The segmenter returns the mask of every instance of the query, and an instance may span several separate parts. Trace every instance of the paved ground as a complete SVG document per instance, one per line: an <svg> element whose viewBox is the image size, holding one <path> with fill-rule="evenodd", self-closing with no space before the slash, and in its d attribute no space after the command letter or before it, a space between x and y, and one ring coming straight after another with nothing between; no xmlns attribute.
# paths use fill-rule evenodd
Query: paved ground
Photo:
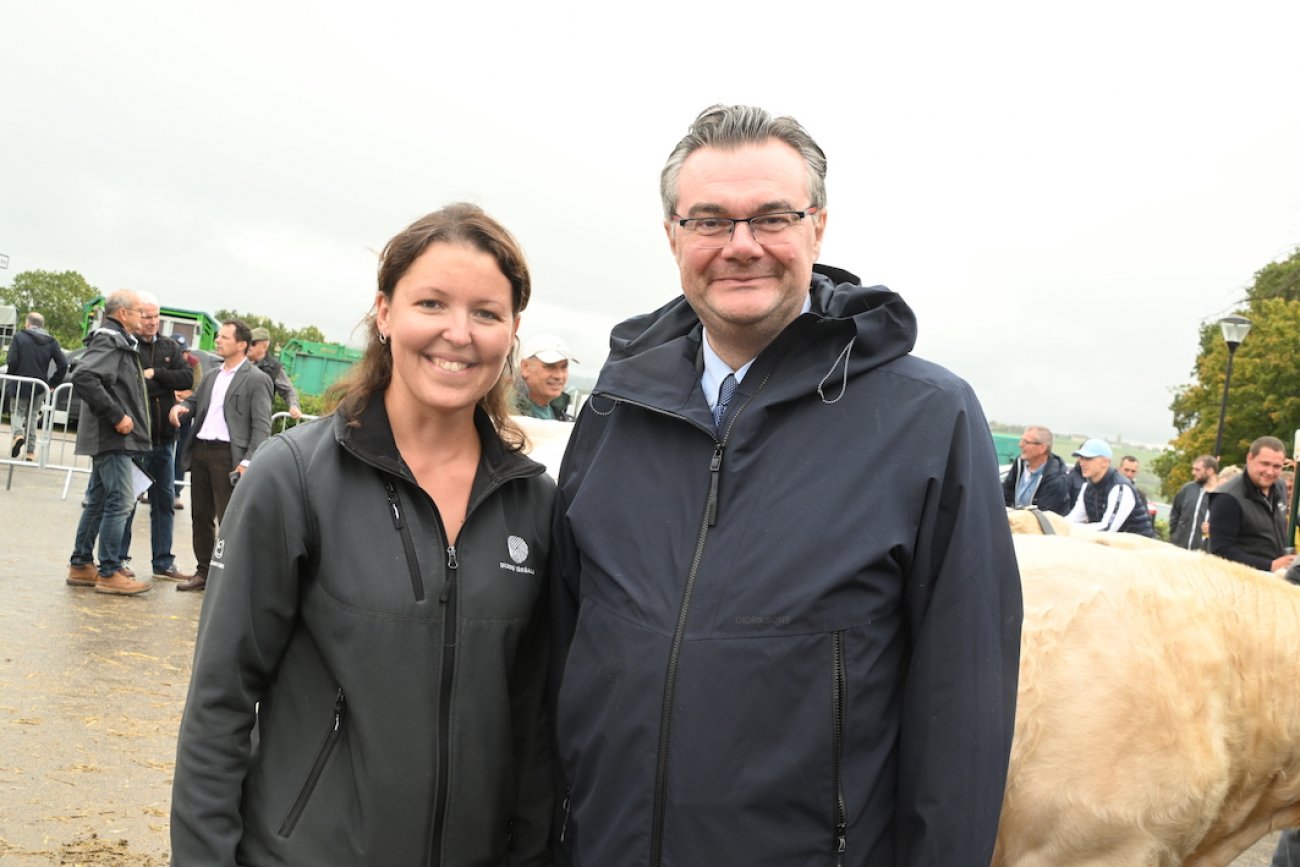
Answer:
<svg viewBox="0 0 1300 867"><path fill-rule="evenodd" d="M63 475L24 467L13 474L12 489L3 490L9 468L0 466L0 715L0 865L72 864L150 867L167 864L169 809L176 734L186 691L202 594L176 593L173 583L158 581L153 591L135 598L111 597L63 583L85 477L74 479L68 499L60 499ZM184 571L193 568L188 509L178 513L174 550ZM148 567L149 535L147 511L142 506L135 517L133 549L142 574ZM1274 840L1270 838L1236 861L1233 867L1267 867Z"/></svg>

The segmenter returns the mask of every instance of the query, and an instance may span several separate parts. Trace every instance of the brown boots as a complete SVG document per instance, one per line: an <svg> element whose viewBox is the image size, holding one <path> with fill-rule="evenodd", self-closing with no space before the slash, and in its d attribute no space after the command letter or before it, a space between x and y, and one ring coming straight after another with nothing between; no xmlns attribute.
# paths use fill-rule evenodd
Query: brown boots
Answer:
<svg viewBox="0 0 1300 867"><path fill-rule="evenodd" d="M151 590L152 584L133 580L122 568L110 576L100 576L97 567L92 563L77 565L70 565L66 581L67 585L93 587L97 593L134 596Z"/></svg>

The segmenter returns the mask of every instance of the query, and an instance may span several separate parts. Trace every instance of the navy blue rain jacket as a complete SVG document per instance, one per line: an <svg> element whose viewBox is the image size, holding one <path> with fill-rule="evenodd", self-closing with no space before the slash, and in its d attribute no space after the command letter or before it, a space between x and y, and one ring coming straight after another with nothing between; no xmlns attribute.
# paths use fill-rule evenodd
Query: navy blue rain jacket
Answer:
<svg viewBox="0 0 1300 867"><path fill-rule="evenodd" d="M584 867L841 864L845 867L987 867L994 845L1014 724L1022 607L1020 585L987 424L972 388L946 370L911 356L916 321L901 297L885 289L861 287L851 274L818 266L811 285L811 307L759 355L736 392L721 436L699 386L702 327L683 297L615 328L610 359L576 425L561 474L556 516L557 744L565 807L557 818L557 864Z"/></svg>

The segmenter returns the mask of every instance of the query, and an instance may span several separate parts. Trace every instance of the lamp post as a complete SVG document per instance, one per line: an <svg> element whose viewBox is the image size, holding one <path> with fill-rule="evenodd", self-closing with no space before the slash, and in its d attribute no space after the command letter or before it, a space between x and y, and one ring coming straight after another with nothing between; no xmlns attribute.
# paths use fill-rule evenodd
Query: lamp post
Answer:
<svg viewBox="0 0 1300 867"><path fill-rule="evenodd" d="M1232 371L1233 357L1237 349L1244 340L1251 327L1251 322L1243 317L1237 316L1229 316L1219 321L1222 335L1228 349L1228 358L1214 450L1216 460L1220 458L1228 395Z"/></svg>

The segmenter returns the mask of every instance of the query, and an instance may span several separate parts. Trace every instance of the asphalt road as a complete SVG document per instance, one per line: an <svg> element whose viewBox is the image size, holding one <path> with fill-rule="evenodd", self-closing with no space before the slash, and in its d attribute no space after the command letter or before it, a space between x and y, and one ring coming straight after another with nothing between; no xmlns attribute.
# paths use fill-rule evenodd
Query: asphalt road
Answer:
<svg viewBox="0 0 1300 867"><path fill-rule="evenodd" d="M159 581L151 592L130 598L103 595L63 583L85 477L74 478L67 500L60 499L64 475L28 467L14 471L11 490L4 489L9 467L0 466L0 749L0 865L73 864L154 867L168 863L168 826L176 734L186 693L202 594L177 593L171 582ZM141 506L135 518L133 552L141 574L147 574L149 557L148 510ZM174 546L181 570L193 569L188 509L178 513ZM1268 867L1275 838L1268 838L1233 863L1235 867Z"/></svg>

